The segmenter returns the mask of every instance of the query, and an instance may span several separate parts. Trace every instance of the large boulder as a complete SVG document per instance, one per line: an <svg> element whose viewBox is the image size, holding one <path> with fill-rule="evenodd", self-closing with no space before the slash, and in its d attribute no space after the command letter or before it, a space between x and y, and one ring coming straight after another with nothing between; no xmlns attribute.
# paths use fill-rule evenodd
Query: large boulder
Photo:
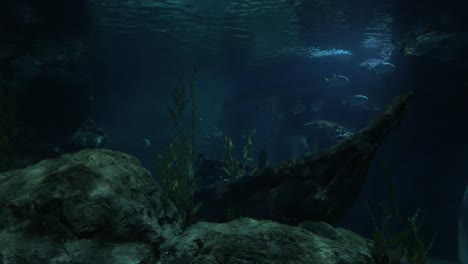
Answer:
<svg viewBox="0 0 468 264"><path fill-rule="evenodd" d="M0 175L0 256L11 263L141 263L155 263L160 244L178 234L180 229L177 223L178 216L176 208L167 198L148 172L140 164L135 158L122 153L101 149L97 150L85 150L72 155L65 155L53 160L46 160L24 169L7 172Z"/></svg>
<svg viewBox="0 0 468 264"><path fill-rule="evenodd" d="M332 227L324 223L307 223L304 228L294 227L265 220L260 221L247 218L242 218L226 223L214 223L200 222L192 226L173 241L165 243L161 249L160 264L184 264L188 263L195 264L239 264L243 263L268 264L285 264L290 263L299 264L304 263L311 264L358 263L363 264L374 263L370 254L366 240L347 230ZM305 229L314 230L312 232Z"/></svg>
<svg viewBox="0 0 468 264"><path fill-rule="evenodd" d="M303 223L300 228L268 221L262 221L246 218L237 219L225 224L200 222L182 232L177 223L178 217L177 211L161 189L137 160L128 155L108 150L99 149L83 151L51 160L45 160L33 166L0 174L0 259L5 263L52 263L56 264L97 263L152 263L156 264L189 263L320 263L352 263L373 264L368 247L368 241L348 231L322 223Z"/></svg>

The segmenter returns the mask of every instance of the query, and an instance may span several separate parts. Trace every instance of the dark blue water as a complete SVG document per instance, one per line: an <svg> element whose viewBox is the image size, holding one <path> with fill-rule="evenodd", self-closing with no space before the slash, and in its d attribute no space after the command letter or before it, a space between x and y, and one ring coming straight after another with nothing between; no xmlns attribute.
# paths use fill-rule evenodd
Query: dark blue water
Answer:
<svg viewBox="0 0 468 264"><path fill-rule="evenodd" d="M399 205L403 212L410 214L419 208L425 213L424 238L428 240L437 232L437 240L431 255L439 258L456 259L457 224L462 194L467 182L467 130L463 121L466 116L466 88L462 91L463 70L446 70L453 65L426 58L409 58L402 55L394 44L409 31L423 32L435 24L445 30L459 21L451 17L452 8L419 9L404 3L389 1L276 0L266 1L165 0L161 1L96 1L97 20L91 31L88 70L96 86L94 118L109 132L108 146L137 156L147 168L155 174L154 165L155 156L170 139L173 132L166 109L170 102L170 92L181 73L187 73L195 66L198 70L196 77L197 103L199 108L198 143L201 151L213 159L220 159L225 135L242 145L246 131L254 130L254 154L265 147L272 163L290 158L300 152L303 136L312 146L314 138L303 124L315 120L329 120L353 132L358 131L396 95L415 90L416 95L406 120L388 139L378 153L362 195L340 224L364 235L370 235L370 221L364 201L376 204L384 199L385 180L382 176L384 164L391 164ZM360 65L368 59L378 59L395 65L395 70L387 74L378 74ZM344 75L350 82L340 86L328 85L324 78L335 75ZM367 97L365 104L348 105L344 102L356 94ZM302 103L306 109L296 115L293 109ZM151 140L151 148L145 148L144 139ZM439 22L433 22L436 13ZM209 134L210 141L203 140Z"/></svg>

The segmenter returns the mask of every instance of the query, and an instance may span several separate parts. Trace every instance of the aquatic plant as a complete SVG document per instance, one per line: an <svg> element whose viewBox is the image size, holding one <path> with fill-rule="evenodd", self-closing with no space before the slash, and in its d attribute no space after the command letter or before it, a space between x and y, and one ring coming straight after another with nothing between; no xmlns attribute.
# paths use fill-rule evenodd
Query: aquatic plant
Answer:
<svg viewBox="0 0 468 264"><path fill-rule="evenodd" d="M15 164L16 136L16 124L15 109L16 108L15 101L15 95L13 87L6 84L0 82L0 173L8 170L14 168Z"/></svg>
<svg viewBox="0 0 468 264"><path fill-rule="evenodd" d="M224 155L223 160L223 164L222 168L224 172L228 177L232 179L244 176L253 174L257 170L257 166L255 166L255 162L252 153L253 141L252 137L252 133L250 130L247 136L247 142L243 148L242 155L242 159L238 159L235 154L234 150L235 146L231 138L228 136L225 137Z"/></svg>
<svg viewBox="0 0 468 264"><path fill-rule="evenodd" d="M420 214L420 209L417 209L413 215L405 219L401 217L398 207L395 201L395 190L391 178L387 170L387 176L388 180L387 187L387 191L389 198L388 204L382 206L384 214L379 224L370 208L369 211L373 226L372 241L369 245L369 249L374 259L376 264L391 264L396 263L424 264L429 251L431 249L435 239L435 236L430 243L426 245L421 237L422 218Z"/></svg>
<svg viewBox="0 0 468 264"><path fill-rule="evenodd" d="M195 189L195 162L196 152L194 148L194 142L196 126L196 118L198 110L195 99L195 87L194 82L196 70L186 79L182 76L178 81L176 86L172 92L172 106L168 106L168 110L175 128L175 134L173 140L169 143L158 157L156 167L159 174L157 179L163 189L166 191L169 198L175 205L179 211L182 224L187 223L189 217L200 205L194 206L193 197ZM190 121L188 127L186 124L186 112L190 110Z"/></svg>

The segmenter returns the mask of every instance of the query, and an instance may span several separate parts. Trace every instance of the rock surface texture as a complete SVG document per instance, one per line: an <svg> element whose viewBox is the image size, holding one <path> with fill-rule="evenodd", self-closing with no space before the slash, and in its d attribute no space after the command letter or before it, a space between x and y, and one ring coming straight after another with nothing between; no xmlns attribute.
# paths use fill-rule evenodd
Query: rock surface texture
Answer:
<svg viewBox="0 0 468 264"><path fill-rule="evenodd" d="M108 150L85 150L74 154L41 162L23 169L0 174L0 263L13 263L36 264L40 263L69 264L146 263L150 264L193 263L253 263L339 263L343 264L352 263L372 264L366 240L346 230L334 228L325 223L305 223L299 228L264 220L260 221L247 218L236 219L228 223L214 223L200 222L182 232L177 223L177 211L148 173L137 160L125 154Z"/></svg>
<svg viewBox="0 0 468 264"><path fill-rule="evenodd" d="M200 264L239 264L244 263L267 264L331 264L338 263L342 264L357 263L364 264L373 262L367 247L367 241L349 231L342 229L336 229L324 223L314 223L314 229L320 232L314 233L301 228L294 227L265 220L259 221L247 218L243 218L226 223L219 224L200 222L192 226L174 241L162 246L160 264L183 264L187 263Z"/></svg>
<svg viewBox="0 0 468 264"><path fill-rule="evenodd" d="M157 250L162 242L178 234L180 230L177 224L177 211L172 202L166 199L161 190L148 173L136 159L125 154L108 150L85 150L72 155L65 155L57 159L47 160L26 168L0 174L0 256L4 263L144 263L154 263L157 258Z"/></svg>

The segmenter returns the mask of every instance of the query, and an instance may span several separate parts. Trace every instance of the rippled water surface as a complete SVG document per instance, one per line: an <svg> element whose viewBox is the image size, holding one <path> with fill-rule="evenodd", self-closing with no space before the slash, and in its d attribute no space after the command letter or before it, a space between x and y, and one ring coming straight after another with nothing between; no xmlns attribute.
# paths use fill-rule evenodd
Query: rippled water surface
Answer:
<svg viewBox="0 0 468 264"><path fill-rule="evenodd" d="M158 35L165 46L177 47L180 52L196 53L200 55L206 53L221 52L227 48L241 51L249 54L254 61L281 55L300 55L321 56L329 54L334 55L333 50L348 50L363 47L379 50L386 57L391 50L392 18L391 12L392 8L390 1L370 4L362 2L321 0L316 1L292 0L253 1L243 0L222 1L214 0L166 0L124 1L108 0L97 2L95 8L99 15L98 28L122 34L150 33Z"/></svg>

